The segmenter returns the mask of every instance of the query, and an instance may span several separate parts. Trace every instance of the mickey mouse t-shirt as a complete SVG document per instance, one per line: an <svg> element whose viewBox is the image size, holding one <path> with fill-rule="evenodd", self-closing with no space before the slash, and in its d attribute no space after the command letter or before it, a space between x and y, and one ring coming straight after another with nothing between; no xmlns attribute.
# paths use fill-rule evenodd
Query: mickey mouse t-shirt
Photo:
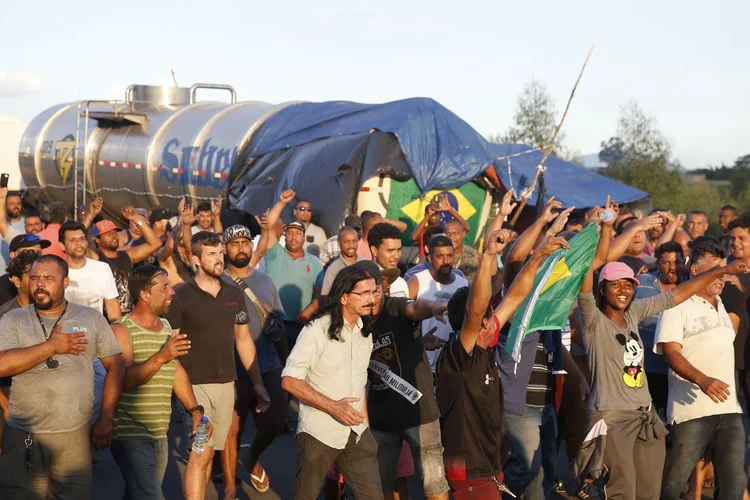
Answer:
<svg viewBox="0 0 750 500"><path fill-rule="evenodd" d="M647 410L651 402L646 375L644 371L644 348L637 325L645 318L659 313L675 306L672 291L668 291L652 297L633 301L624 316L627 326L622 328L610 320L598 309L592 292L579 294L579 308L583 321L584 340L588 362L592 376L592 384L588 407L589 411L622 410L626 411Z"/></svg>

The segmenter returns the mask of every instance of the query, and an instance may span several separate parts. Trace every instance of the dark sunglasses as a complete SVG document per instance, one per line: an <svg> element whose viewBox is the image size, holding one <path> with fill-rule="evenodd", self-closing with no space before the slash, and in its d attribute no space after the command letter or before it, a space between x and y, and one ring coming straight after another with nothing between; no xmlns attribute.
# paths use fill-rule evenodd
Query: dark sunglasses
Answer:
<svg viewBox="0 0 750 500"><path fill-rule="evenodd" d="M300 207L296 207L296 209L304 212L305 211L312 211L312 207L298 206Z"/></svg>

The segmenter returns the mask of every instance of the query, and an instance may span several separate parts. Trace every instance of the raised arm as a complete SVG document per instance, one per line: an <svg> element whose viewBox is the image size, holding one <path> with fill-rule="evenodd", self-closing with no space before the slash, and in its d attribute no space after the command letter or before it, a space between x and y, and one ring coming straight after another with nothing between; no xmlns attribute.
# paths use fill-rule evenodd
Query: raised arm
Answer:
<svg viewBox="0 0 750 500"><path fill-rule="evenodd" d="M504 268L504 283L507 289L518 274L524 263L533 250L543 231L547 224L553 221L559 215L552 211L561 208L560 202L551 197L547 203L541 217L536 220L529 228L520 235L511 249L507 257Z"/></svg>
<svg viewBox="0 0 750 500"><path fill-rule="evenodd" d="M624 255L628 247L637 234L658 226L662 225L662 216L654 213L653 215L643 218L633 223L618 237L613 241L610 247L607 262L614 262Z"/></svg>
<svg viewBox="0 0 750 500"><path fill-rule="evenodd" d="M514 190L508 190L503 196L498 214L488 226L485 232L484 239L483 251L486 250L487 243L491 235L502 228L503 224L518 204L513 202L513 198L515 195Z"/></svg>
<svg viewBox="0 0 750 500"><path fill-rule="evenodd" d="M104 201L101 196L97 196L89 205L89 209L81 220L82 223L87 229L90 228L93 222L97 215L101 213L103 206Z"/></svg>
<svg viewBox="0 0 750 500"><path fill-rule="evenodd" d="M431 216L435 214L437 210L434 204L431 201L427 206L427 210L425 215L418 225L414 229L411 234L411 238L413 242L419 244L420 241L425 228Z"/></svg>
<svg viewBox="0 0 750 500"><path fill-rule="evenodd" d="M695 276L672 289L675 305L678 305L691 297L707 286L713 281L727 274L732 275L744 274L748 272L748 268L746 264L741 261L737 260L725 266L715 268Z"/></svg>
<svg viewBox="0 0 750 500"><path fill-rule="evenodd" d="M563 237L551 237L544 241L524 266L513 282L506 295L500 304L495 310L495 316L501 326L509 321L530 291L534 283L536 274L539 266L545 258L560 249L566 249L571 248L569 244Z"/></svg>
<svg viewBox="0 0 750 500"><path fill-rule="evenodd" d="M270 232L270 227L268 221L268 210L259 218L256 215L256 219L261 228L261 233L257 248L254 252L250 264L251 267L256 267L265 254L268 247Z"/></svg>
<svg viewBox="0 0 750 500"><path fill-rule="evenodd" d="M222 235L223 231L223 226L221 222L220 215L223 202L223 198L221 195L215 200L211 200L211 211L213 218L213 231L218 235Z"/></svg>
<svg viewBox="0 0 750 500"><path fill-rule="evenodd" d="M682 228L685 222L686 218L686 214L678 214L676 217L669 212L665 215L667 216L669 222L665 230L660 238L657 243L657 247L660 245L670 241L674 238L676 231Z"/></svg>
<svg viewBox="0 0 750 500"><path fill-rule="evenodd" d="M144 237L145 243L139 246L126 248L125 251L128 255L133 263L141 262L159 250L162 244L160 239L158 238L149 224L148 218L138 213L131 207L126 207L121 210L122 215L128 220L135 222L139 226L142 236Z"/></svg>
<svg viewBox="0 0 750 500"><path fill-rule="evenodd" d="M286 205L294 199L296 195L294 190L289 189L282 192L277 202L270 210L267 216L269 229L267 249L275 246L278 241L276 234L275 227L281 216L281 214Z"/></svg>
<svg viewBox="0 0 750 500"><path fill-rule="evenodd" d="M447 194L443 194L438 197L439 201L438 212L446 212L448 213L463 226L464 231L469 232L471 228L464 218L453 208L449 201Z"/></svg>
<svg viewBox="0 0 750 500"><path fill-rule="evenodd" d="M185 249L187 260L190 266L193 267L192 252L192 246L191 242L192 236L192 224L196 221L196 216L192 205L186 204L183 208L181 214L180 213L182 227L181 236Z"/></svg>
<svg viewBox="0 0 750 500"><path fill-rule="evenodd" d="M405 222L399 220L393 219L383 218L383 222L390 224L399 229L399 231L403 232L407 230L408 226Z"/></svg>

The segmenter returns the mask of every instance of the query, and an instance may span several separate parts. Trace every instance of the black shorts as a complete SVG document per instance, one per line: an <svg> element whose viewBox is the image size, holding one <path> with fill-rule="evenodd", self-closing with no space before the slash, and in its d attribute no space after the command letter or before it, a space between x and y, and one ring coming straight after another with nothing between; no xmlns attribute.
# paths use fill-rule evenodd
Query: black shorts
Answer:
<svg viewBox="0 0 750 500"><path fill-rule="evenodd" d="M257 432L271 432L280 434L286 431L285 416L288 403L288 394L281 388L281 375L282 369L278 368L265 373L263 377L264 386L270 397L271 404L268 410L262 413L258 413L254 410L258 403L256 395L253 389L252 380L248 377L239 377L235 383L237 395L235 409L240 418L240 433L243 430L248 413L252 413Z"/></svg>

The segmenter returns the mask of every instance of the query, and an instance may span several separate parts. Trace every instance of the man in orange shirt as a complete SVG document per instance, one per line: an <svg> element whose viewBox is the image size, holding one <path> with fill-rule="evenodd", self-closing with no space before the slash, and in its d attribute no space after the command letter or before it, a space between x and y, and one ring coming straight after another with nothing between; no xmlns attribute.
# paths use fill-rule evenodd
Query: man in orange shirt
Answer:
<svg viewBox="0 0 750 500"><path fill-rule="evenodd" d="M68 215L69 211L67 205L62 202L53 202L48 207L48 211L49 221L45 229L38 233L39 238L49 241L52 245L42 250L42 255L54 254L63 259L66 257L62 246L59 241L58 233L61 225L68 220Z"/></svg>

